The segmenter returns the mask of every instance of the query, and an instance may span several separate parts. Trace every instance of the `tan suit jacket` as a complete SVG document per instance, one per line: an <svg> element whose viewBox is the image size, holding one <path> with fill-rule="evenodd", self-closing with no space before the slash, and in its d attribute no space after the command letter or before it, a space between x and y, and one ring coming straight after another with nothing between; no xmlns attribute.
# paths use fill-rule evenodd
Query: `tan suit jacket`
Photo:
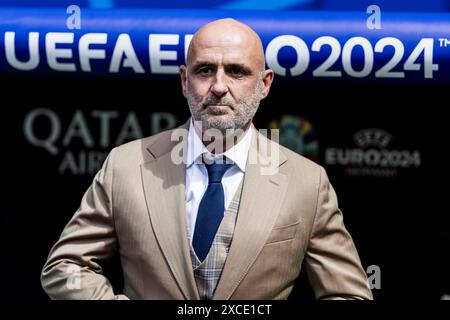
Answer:
<svg viewBox="0 0 450 320"><path fill-rule="evenodd" d="M179 146L186 146L188 122L181 127L128 143L113 149L82 199L80 207L67 225L49 255L41 276L43 288L52 299L199 299L193 273L186 227L185 190L185 167L183 163L174 163L171 158ZM252 126L253 136L250 152L257 155L257 161L248 161L245 174L241 201L234 235L223 271L214 295L214 299L287 299L302 268L306 270L316 298L339 299L371 299L372 295L367 285L367 280L352 239L344 226L336 195L322 167L279 145L279 157L267 156L269 141ZM118 249L124 277L124 295L116 295L109 281L103 275L99 261L111 258ZM262 174L262 167L271 161L277 170L274 174ZM180 133L186 139L171 141L171 133Z"/></svg>

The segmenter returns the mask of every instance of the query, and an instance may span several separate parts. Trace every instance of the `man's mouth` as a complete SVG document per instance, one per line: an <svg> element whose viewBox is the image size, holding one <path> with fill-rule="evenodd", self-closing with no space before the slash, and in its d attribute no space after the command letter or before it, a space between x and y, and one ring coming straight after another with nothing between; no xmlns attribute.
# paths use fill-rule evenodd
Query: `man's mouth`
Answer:
<svg viewBox="0 0 450 320"><path fill-rule="evenodd" d="M216 115L220 115L227 114L233 109L232 107L228 105L218 104L209 104L205 106L206 107L204 108L208 110L210 114Z"/></svg>
<svg viewBox="0 0 450 320"><path fill-rule="evenodd" d="M207 105L207 107L230 107L229 105L219 104L211 104Z"/></svg>

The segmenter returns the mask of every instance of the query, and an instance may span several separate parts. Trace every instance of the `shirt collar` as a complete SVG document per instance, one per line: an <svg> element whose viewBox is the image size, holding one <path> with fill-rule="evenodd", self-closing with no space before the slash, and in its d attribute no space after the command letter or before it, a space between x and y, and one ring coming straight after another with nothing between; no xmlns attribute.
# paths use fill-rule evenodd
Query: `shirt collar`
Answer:
<svg viewBox="0 0 450 320"><path fill-rule="evenodd" d="M242 172L245 172L245 169L248 156L248 152L250 147L252 134L252 128L250 127L239 142L228 150L221 154L212 154L205 146L198 135L194 128L192 118L189 122L188 145L187 153L187 157L186 168L190 167L202 154L206 153L210 157L225 156L236 164Z"/></svg>

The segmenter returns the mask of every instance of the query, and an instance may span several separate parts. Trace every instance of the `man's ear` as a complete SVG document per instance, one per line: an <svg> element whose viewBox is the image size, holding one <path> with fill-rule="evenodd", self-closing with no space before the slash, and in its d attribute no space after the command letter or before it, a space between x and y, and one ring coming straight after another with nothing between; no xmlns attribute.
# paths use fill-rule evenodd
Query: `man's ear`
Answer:
<svg viewBox="0 0 450 320"><path fill-rule="evenodd" d="M182 88L182 92L184 96L185 98L186 96L186 89L187 71L187 67L185 65L181 65L180 68L180 75Z"/></svg>
<svg viewBox="0 0 450 320"><path fill-rule="evenodd" d="M264 75L262 80L263 82L262 92L263 98L267 97L268 93L269 95L270 88L274 78L274 72L272 69L268 69L264 71Z"/></svg>

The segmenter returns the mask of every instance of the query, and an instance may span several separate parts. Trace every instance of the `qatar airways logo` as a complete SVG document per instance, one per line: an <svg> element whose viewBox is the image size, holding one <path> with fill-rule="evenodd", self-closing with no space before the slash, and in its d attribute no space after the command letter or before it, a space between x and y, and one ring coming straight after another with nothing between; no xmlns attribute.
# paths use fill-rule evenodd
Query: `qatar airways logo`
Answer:
<svg viewBox="0 0 450 320"><path fill-rule="evenodd" d="M172 113L162 112L154 112L148 115L139 116L133 111L122 112L118 110L86 110L78 109L69 114L69 121L66 113L62 114L56 110L49 108L35 108L26 114L23 121L23 136L32 148L36 148L43 151L45 155L51 158L57 158L59 163L55 169L60 175L91 175L99 170L110 149L118 145L172 128L178 124L176 118Z"/></svg>
<svg viewBox="0 0 450 320"><path fill-rule="evenodd" d="M392 177L397 175L399 170L414 169L421 167L421 154L419 150L413 150L388 148L394 138L391 134L379 128L369 128L356 132L353 136L353 141L356 147L350 148L340 148L330 147L325 150L325 162L327 166L344 167L347 175L352 176L365 176Z"/></svg>

